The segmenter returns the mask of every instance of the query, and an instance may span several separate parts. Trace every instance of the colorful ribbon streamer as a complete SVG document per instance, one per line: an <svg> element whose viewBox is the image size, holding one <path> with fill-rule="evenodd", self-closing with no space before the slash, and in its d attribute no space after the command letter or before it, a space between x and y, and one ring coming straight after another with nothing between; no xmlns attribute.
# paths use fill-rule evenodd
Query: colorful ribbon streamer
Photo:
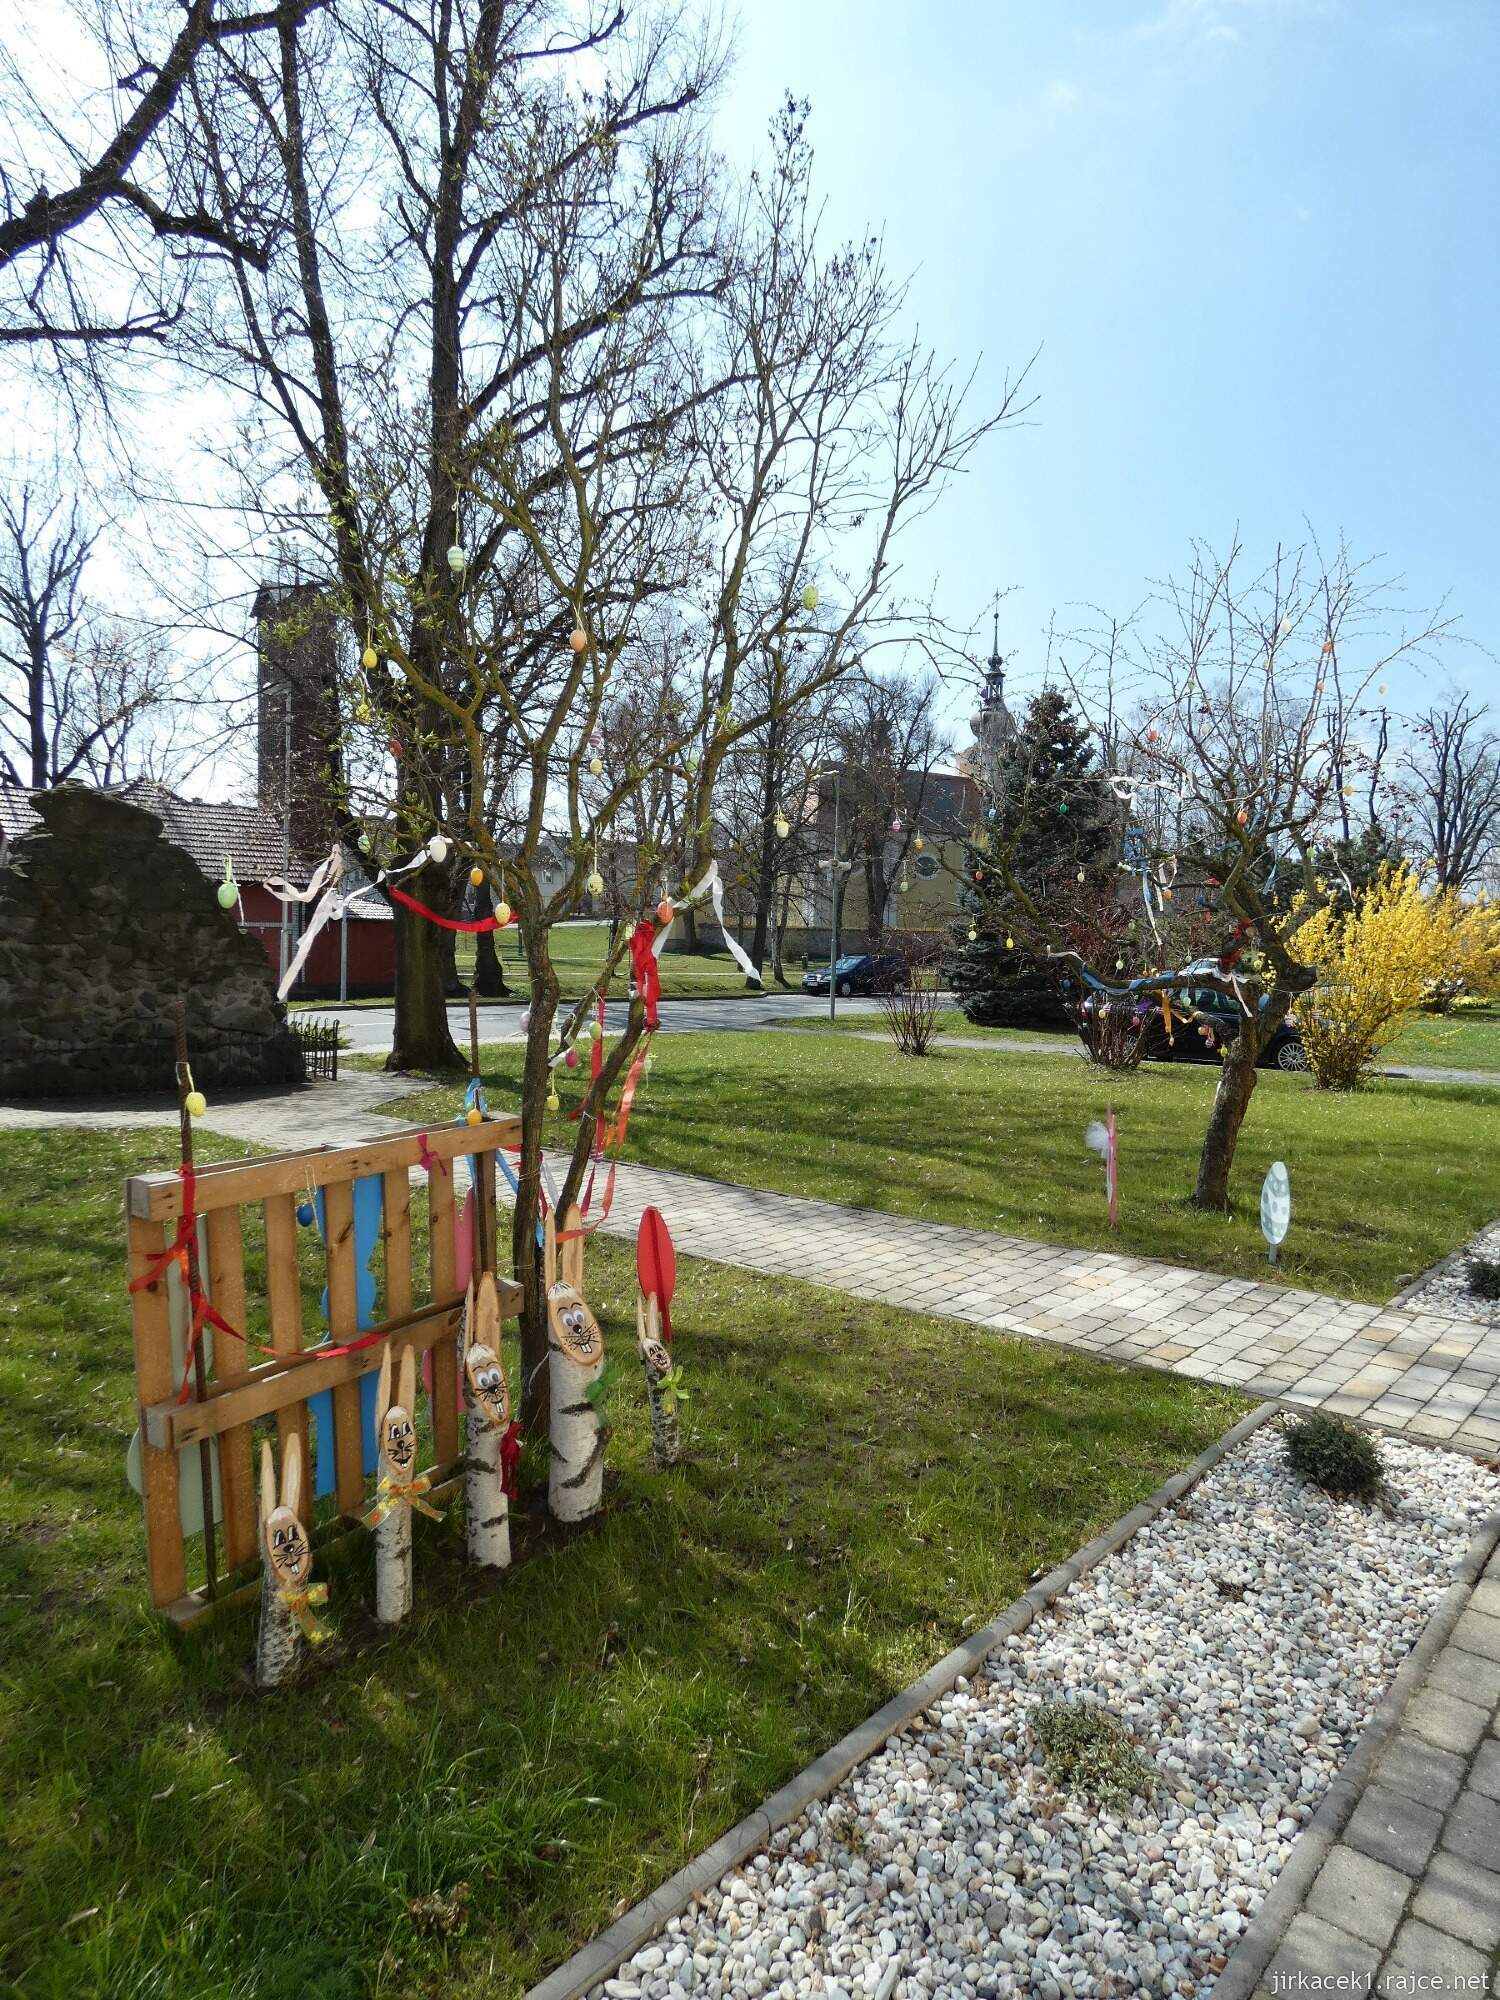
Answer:
<svg viewBox="0 0 1500 2000"><path fill-rule="evenodd" d="M396 902L438 926L451 931L468 934L495 932L518 920L513 911L502 924L497 915L475 920L463 921L443 916L407 893L387 883L387 892Z"/></svg>
<svg viewBox="0 0 1500 2000"><path fill-rule="evenodd" d="M182 1184L182 1205L173 1242L150 1260L145 1271L127 1285L131 1295L155 1285L172 1265L176 1265L189 1298L191 1313L183 1377L177 1400L180 1405L187 1401L195 1351L206 1324L245 1344L245 1335L218 1313L207 1296L192 1282L189 1246L196 1237L195 1172L191 1163L183 1160L178 1169Z"/></svg>
<svg viewBox="0 0 1500 2000"><path fill-rule="evenodd" d="M329 1630L314 1617L312 1607L326 1605L328 1597L328 1586L322 1583L314 1583L301 1590L280 1588L276 1592L278 1600L291 1616L297 1620L309 1641L315 1645L325 1642L330 1636Z"/></svg>
<svg viewBox="0 0 1500 2000"><path fill-rule="evenodd" d="M435 1520L442 1520L442 1512L420 1497L430 1489L431 1480L428 1474L420 1474L409 1481L400 1481L383 1474L377 1486L377 1504L364 1519L364 1524L371 1528L377 1527L403 1503Z"/></svg>

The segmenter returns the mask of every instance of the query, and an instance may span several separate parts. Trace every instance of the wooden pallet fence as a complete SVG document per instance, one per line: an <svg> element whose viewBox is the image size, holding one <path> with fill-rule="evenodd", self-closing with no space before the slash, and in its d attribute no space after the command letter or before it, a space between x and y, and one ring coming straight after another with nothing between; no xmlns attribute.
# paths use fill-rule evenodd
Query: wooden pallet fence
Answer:
<svg viewBox="0 0 1500 2000"><path fill-rule="evenodd" d="M520 1144L519 1120L496 1116L480 1124L416 1128L353 1146L326 1147L203 1166L197 1171L195 1205L207 1231L207 1287L218 1311L244 1332L247 1314L265 1323L268 1355L220 1333L213 1345L213 1370L202 1399L178 1400L182 1375L174 1363L166 1275L131 1296L150 1601L180 1625L191 1624L209 1608L204 1590L188 1586L196 1535L184 1534L179 1507L179 1477L198 1478L196 1454L205 1444L218 1455L222 1511L203 1532L216 1535L222 1596L253 1590L259 1538L252 1427L274 1421L280 1449L296 1433L309 1466L309 1398L331 1397L335 1496L343 1530L356 1526L367 1504L360 1383L378 1370L385 1347L431 1350L433 1463L425 1469L435 1486L454 1475L460 1465L457 1333L463 1301L456 1282L454 1162L471 1155L478 1166L474 1248L495 1244L495 1150ZM182 1179L173 1171L130 1178L125 1203L130 1279L144 1273L172 1241L182 1206ZM381 1318L360 1326L360 1273L354 1232L355 1184L372 1176L381 1177ZM325 1222L328 1326L304 1324L298 1203L320 1196ZM415 1293L410 1175L426 1165L429 1281L423 1298ZM259 1208L265 1245L264 1297L252 1299L245 1263L246 1218ZM500 1278L501 1313L512 1318L520 1311L520 1287ZM377 1335L348 1354L324 1356L319 1346ZM302 1510L312 1527L312 1480L303 1481Z"/></svg>

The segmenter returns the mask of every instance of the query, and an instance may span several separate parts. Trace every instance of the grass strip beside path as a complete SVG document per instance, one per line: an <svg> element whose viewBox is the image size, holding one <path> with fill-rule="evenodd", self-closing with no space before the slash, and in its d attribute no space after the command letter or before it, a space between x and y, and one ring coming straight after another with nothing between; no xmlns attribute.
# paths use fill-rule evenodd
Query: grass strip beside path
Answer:
<svg viewBox="0 0 1500 2000"><path fill-rule="evenodd" d="M1260 1184L1273 1159L1287 1163L1295 1206L1278 1281L1351 1298L1380 1301L1500 1214L1500 1162L1494 1093L1486 1087L1382 1082L1353 1095L1316 1092L1308 1078L1262 1071L1240 1140L1233 1182L1235 1214L1200 1213L1187 1203L1218 1072L1204 1065L1150 1065L1124 1077L1107 1077L1084 1063L1028 1055L941 1049L918 1061L857 1038L776 1031L661 1035L630 1123L627 1158L720 1179L1077 1247L1113 1249L1255 1280L1271 1276L1257 1216ZM1103 1168L1082 1142L1086 1125L1113 1104L1119 1126L1120 1228L1107 1228ZM496 1044L481 1053L493 1109L516 1102L520 1049ZM456 1113L460 1091L450 1083L391 1107L405 1120L433 1121ZM569 1145L576 1128L565 1121L583 1086L559 1070L562 1111L549 1122L548 1144Z"/></svg>
<svg viewBox="0 0 1500 2000"><path fill-rule="evenodd" d="M357 1540L333 1576L329 1617L339 1633L302 1685L262 1698L248 1686L252 1614L234 1611L178 1639L144 1608L143 1530L122 1466L134 1411L119 1207L123 1176L172 1163L168 1133L9 1133L0 1160L0 1220L8 1255L0 1373L13 1427L0 1486L0 1766L5 1804L0 1981L32 2000L397 2000L477 2000L521 1991L1025 1587L1192 1457L1248 1406L1231 1392L863 1304L820 1290L682 1260L674 1312L688 1460L674 1475L653 1473L632 1334L633 1262L621 1247L589 1247L589 1292L624 1371L612 1396L609 1505L603 1522L522 1564L497 1591L478 1588L461 1560L461 1512L417 1525L416 1615L393 1635L372 1627L369 1542Z"/></svg>

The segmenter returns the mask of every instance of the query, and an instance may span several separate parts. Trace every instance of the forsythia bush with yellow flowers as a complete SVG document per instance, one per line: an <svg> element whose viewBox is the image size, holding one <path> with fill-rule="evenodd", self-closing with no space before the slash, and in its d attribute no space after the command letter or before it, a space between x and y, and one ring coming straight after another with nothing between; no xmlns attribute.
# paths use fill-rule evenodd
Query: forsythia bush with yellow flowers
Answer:
<svg viewBox="0 0 1500 2000"><path fill-rule="evenodd" d="M1432 982L1452 975L1461 962L1464 909L1452 895L1426 893L1411 869L1387 867L1347 914L1324 908L1304 920L1295 932L1297 956L1319 968L1319 985L1299 1014L1302 1037L1318 1087L1331 1089L1355 1089L1379 1052L1393 1039Z"/></svg>

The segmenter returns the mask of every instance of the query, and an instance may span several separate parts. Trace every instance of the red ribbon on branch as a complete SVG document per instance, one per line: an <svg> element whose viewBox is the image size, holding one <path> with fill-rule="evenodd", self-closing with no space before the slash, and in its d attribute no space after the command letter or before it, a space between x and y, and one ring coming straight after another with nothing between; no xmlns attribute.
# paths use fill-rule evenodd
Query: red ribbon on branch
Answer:
<svg viewBox="0 0 1500 2000"><path fill-rule="evenodd" d="M638 992L645 1006L645 1024L648 1029L659 1027L659 1004L661 993L661 983L659 965L654 950L656 927L650 920L644 919L637 924L630 941L630 949Z"/></svg>
<svg viewBox="0 0 1500 2000"><path fill-rule="evenodd" d="M178 1268L191 1305L191 1319L186 1351L184 1373L178 1399L179 1404L187 1402L194 1354L206 1324L245 1344L245 1336L219 1313L205 1294L192 1283L189 1247L196 1235L195 1174L192 1163L184 1160L178 1169L182 1184L182 1205L173 1242L149 1260L147 1268L128 1284L131 1295L157 1284L174 1263Z"/></svg>
<svg viewBox="0 0 1500 2000"><path fill-rule="evenodd" d="M443 916L391 883L385 882L386 891L394 900L438 926L452 931L470 934L494 932L517 920L514 912L502 923L496 915L472 921L463 921Z"/></svg>

